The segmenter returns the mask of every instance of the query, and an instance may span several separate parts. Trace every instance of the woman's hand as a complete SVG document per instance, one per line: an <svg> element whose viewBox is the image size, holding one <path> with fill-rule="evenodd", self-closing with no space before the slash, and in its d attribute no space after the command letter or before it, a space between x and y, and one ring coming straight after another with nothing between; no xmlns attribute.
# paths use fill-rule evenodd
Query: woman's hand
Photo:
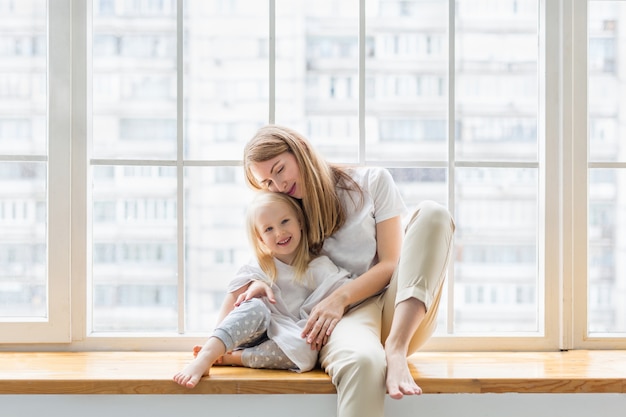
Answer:
<svg viewBox="0 0 626 417"><path fill-rule="evenodd" d="M399 259L402 240L402 229L400 217L397 216L378 223L376 227L378 263L363 274L337 289L313 308L301 336L311 345L311 349L320 350L327 342L330 335L338 323L343 317L348 307L381 291L389 282Z"/></svg>
<svg viewBox="0 0 626 417"><path fill-rule="evenodd" d="M311 346L311 350L320 350L327 342L332 332L345 313L345 307L338 297L334 297L331 295L319 303L313 308L301 335Z"/></svg>
<svg viewBox="0 0 626 417"><path fill-rule="evenodd" d="M267 298L270 303L275 304L276 302L273 290L271 288L268 284L264 282L259 280L254 280L248 287L245 291L238 296L234 304L235 307L239 306L242 303L251 299L256 298Z"/></svg>

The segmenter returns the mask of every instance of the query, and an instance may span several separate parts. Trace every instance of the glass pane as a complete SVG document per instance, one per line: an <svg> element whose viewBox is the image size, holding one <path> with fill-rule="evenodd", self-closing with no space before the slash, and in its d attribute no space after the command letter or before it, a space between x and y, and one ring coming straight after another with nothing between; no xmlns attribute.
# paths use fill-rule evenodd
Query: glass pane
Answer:
<svg viewBox="0 0 626 417"><path fill-rule="evenodd" d="M591 169L589 173L588 241L588 333L597 336L609 333L626 335L626 262L622 261L626 252L626 240L623 233L616 232L624 229L626 222L626 201L622 201L624 193L620 192L622 183L626 188L626 169Z"/></svg>
<svg viewBox="0 0 626 417"><path fill-rule="evenodd" d="M92 232L93 238L92 255L93 259L92 304L93 319L92 328L93 332L120 331L177 331L177 249L176 170L172 167L132 166L95 166L93 170L93 217Z"/></svg>
<svg viewBox="0 0 626 417"><path fill-rule="evenodd" d="M246 203L253 193L244 183L243 171L242 167L216 167L206 168L194 167L185 169L186 192L185 190L185 255L186 331L205 333L217 324L217 315L225 295L227 286L239 268L253 256L244 226Z"/></svg>
<svg viewBox="0 0 626 417"><path fill-rule="evenodd" d="M46 318L48 313L47 284L47 162L28 162L29 158L45 160L47 151L47 0L27 0L18 2L0 2L0 132L0 156L3 160L0 164L0 320L19 318Z"/></svg>
<svg viewBox="0 0 626 417"><path fill-rule="evenodd" d="M228 2L197 0L186 0L184 12L184 83L185 157L189 159L232 160L241 158L244 144L252 135L258 127L268 122L269 106L269 36L268 23L269 9L267 0L244 0Z"/></svg>
<svg viewBox="0 0 626 417"><path fill-rule="evenodd" d="M455 261L454 305L456 333L509 332L537 332L541 321L539 292L543 285L538 281L537 243L538 239L538 180L537 169L461 168L456 171L456 201L457 205L455 243L456 256Z"/></svg>
<svg viewBox="0 0 626 417"><path fill-rule="evenodd" d="M410 211L414 210L421 201L428 200L435 201L447 207L447 192L448 190L446 169L440 168L388 168L402 195L403 200Z"/></svg>
<svg viewBox="0 0 626 417"><path fill-rule="evenodd" d="M626 336L626 263L622 261L625 257L626 245L622 231L626 222L626 202L623 197L626 186L626 168L602 169L589 169L588 244L588 334L595 336ZM626 3L619 1L593 1L588 3L589 20L588 27L588 146L590 161L598 163L607 162L626 162L623 128L626 124L626 114L623 109L626 102L626 72L618 63L626 60L626 52L623 47L626 42L626 36L622 26L626 23Z"/></svg>
<svg viewBox="0 0 626 417"><path fill-rule="evenodd" d="M47 317L47 260L46 256L47 194L47 176L45 163L25 163L9 162L0 164L0 318L17 317Z"/></svg>
<svg viewBox="0 0 626 417"><path fill-rule="evenodd" d="M458 0L457 4L458 10L456 45L456 156L458 160L487 161L491 160L508 161L537 161L537 115L539 98L538 79L538 0Z"/></svg>
<svg viewBox="0 0 626 417"><path fill-rule="evenodd" d="M276 0L276 123L292 127L308 137L329 160L340 162L356 162L358 157L358 101L359 97L358 82L358 1L330 0L309 1L297 0Z"/></svg>
<svg viewBox="0 0 626 417"><path fill-rule="evenodd" d="M626 162L626 147L622 145L624 139L619 127L623 125L626 118L622 109L624 101L623 97L626 92L624 88L625 75L623 70L619 71L617 63L620 59L626 58L626 54L618 48L626 42L626 36L623 31L618 31L620 20L623 25L626 20L626 3L619 1L593 1L589 3L588 54L588 109L589 159L594 162L607 161Z"/></svg>
<svg viewBox="0 0 626 417"><path fill-rule="evenodd" d="M94 0L93 7L93 158L149 159L176 159L177 134L176 103L177 98L176 55L176 0L124 2Z"/></svg>
<svg viewBox="0 0 626 417"><path fill-rule="evenodd" d="M2 70L0 74L0 155L47 155L46 111L47 97L47 21L47 2L43 0L26 0L18 2L0 2L0 59Z"/></svg>
<svg viewBox="0 0 626 417"><path fill-rule="evenodd" d="M366 137L366 157L371 160L447 160L448 112L448 0L427 1L368 2L366 31Z"/></svg>

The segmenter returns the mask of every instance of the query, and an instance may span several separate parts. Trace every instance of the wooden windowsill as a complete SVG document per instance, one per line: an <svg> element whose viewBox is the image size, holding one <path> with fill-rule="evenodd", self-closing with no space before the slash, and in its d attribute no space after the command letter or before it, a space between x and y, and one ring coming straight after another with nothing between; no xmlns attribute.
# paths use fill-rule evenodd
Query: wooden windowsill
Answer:
<svg viewBox="0 0 626 417"><path fill-rule="evenodd" d="M331 394L336 392L328 376L321 370L300 374L287 371L256 370L232 367L213 367L210 377L206 377L192 390L181 387L172 381L171 377L191 359L188 352L0 352L0 394ZM579 350L566 352L420 352L409 358L413 376L426 393L626 393L626 351L594 351Z"/></svg>

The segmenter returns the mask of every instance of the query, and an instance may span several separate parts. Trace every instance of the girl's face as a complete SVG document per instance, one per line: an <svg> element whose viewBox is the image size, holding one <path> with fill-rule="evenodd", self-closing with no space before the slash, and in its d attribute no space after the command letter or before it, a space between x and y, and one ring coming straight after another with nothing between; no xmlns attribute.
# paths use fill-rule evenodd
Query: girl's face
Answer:
<svg viewBox="0 0 626 417"><path fill-rule="evenodd" d="M292 208L283 203L264 205L258 208L256 214L256 225L257 231L264 245L272 252L273 256L286 264L292 264L296 254L296 250L300 242L302 233L300 223Z"/></svg>
<svg viewBox="0 0 626 417"><path fill-rule="evenodd" d="M277 156L266 161L254 163L250 166L252 174L263 188L271 192L278 192L286 194L298 199L302 199L304 192L303 185L300 176L300 170L295 157L291 152L284 152Z"/></svg>

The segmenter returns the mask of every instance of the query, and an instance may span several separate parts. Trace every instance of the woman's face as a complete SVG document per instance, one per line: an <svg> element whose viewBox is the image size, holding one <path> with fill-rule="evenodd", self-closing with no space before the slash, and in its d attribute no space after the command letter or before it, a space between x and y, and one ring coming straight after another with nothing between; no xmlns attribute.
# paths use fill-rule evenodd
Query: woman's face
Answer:
<svg viewBox="0 0 626 417"><path fill-rule="evenodd" d="M283 152L277 156L266 161L253 163L250 167L252 174L260 185L271 192L278 192L286 194L298 199L302 199L304 192L304 188L300 176L300 170L295 157L291 152Z"/></svg>

